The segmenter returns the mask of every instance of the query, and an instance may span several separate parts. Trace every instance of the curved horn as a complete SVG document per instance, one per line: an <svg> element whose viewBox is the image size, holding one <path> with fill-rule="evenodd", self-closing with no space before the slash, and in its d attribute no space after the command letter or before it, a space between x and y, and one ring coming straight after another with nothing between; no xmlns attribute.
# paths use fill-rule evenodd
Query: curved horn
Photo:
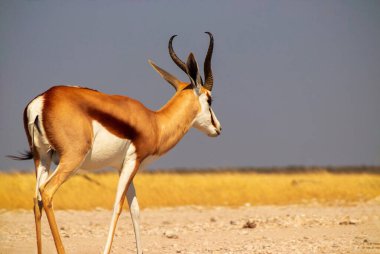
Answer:
<svg viewBox="0 0 380 254"><path fill-rule="evenodd" d="M179 68L180 68L186 73L187 73L186 68L186 64L180 59L179 58L174 51L172 45L172 43L173 39L178 35L174 35L170 38L168 46L169 49L169 53L172 59L176 64Z"/></svg>
<svg viewBox="0 0 380 254"><path fill-rule="evenodd" d="M207 90L211 91L213 86L213 76L211 68L211 61L213 50L214 41L213 36L210 32L204 32L208 34L210 38L209 47L205 58L204 65L205 82L204 86Z"/></svg>

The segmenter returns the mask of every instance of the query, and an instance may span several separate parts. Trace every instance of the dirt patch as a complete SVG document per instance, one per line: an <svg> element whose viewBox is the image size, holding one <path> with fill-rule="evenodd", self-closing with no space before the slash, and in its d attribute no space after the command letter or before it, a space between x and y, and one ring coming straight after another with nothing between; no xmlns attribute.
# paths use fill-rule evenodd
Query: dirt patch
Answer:
<svg viewBox="0 0 380 254"><path fill-rule="evenodd" d="M141 210L141 222L144 253L269 253L350 253L354 254L371 253L380 253L380 205L377 201L350 206L322 206L317 204L311 205L241 207L237 208L219 207L208 208L200 207L185 207L150 209ZM97 209L92 211L57 211L56 216L67 253L101 253L105 244L112 211ZM0 253L32 253L36 251L33 211L20 210L14 211L2 210L0 214ZM129 213L125 212L120 217L113 246L112 253L135 253L134 235ZM43 247L44 253L55 253L54 245L45 216L43 222Z"/></svg>

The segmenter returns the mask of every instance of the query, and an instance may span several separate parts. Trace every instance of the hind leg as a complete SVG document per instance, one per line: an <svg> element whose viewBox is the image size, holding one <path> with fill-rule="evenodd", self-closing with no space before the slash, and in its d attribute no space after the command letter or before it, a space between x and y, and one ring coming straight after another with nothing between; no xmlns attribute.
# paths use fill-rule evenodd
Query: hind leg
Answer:
<svg viewBox="0 0 380 254"><path fill-rule="evenodd" d="M41 159L35 158L35 162L36 172L36 188L35 195L33 199L34 203L34 210L36 235L37 247L38 254L42 253L41 227L42 207L42 201L39 189L44 182L45 182L48 177L50 166L51 161L51 157L49 153Z"/></svg>
<svg viewBox="0 0 380 254"><path fill-rule="evenodd" d="M86 155L72 155L70 156L62 156L61 160L55 171L47 180L40 188L41 197L44 210L46 214L51 231L57 251L60 254L65 253L64 247L61 239L55 217L52 203L54 195L58 189L68 178L74 174L79 167L83 160Z"/></svg>

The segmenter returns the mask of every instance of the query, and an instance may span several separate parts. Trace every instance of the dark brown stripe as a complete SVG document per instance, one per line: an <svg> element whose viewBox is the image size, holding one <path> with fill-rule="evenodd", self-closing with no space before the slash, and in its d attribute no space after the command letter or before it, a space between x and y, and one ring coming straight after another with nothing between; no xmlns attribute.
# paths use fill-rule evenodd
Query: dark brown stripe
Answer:
<svg viewBox="0 0 380 254"><path fill-rule="evenodd" d="M120 119L114 117L105 112L99 111L95 109L89 110L89 112L91 117L100 123L108 130L115 135L121 138L123 138L131 140L136 140L134 139L138 136L139 132L128 123Z"/></svg>
<svg viewBox="0 0 380 254"><path fill-rule="evenodd" d="M214 127L217 128L215 123L210 107L209 109L211 118L211 122Z"/></svg>

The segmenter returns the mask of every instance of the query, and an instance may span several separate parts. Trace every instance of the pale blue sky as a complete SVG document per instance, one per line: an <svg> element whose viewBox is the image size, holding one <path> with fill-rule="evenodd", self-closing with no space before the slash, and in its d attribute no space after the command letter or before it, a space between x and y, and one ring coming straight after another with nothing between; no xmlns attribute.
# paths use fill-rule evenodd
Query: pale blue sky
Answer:
<svg viewBox="0 0 380 254"><path fill-rule="evenodd" d="M202 66L209 39L204 31L212 31L215 39L213 70L215 78L213 107L223 127L223 135L213 140L195 130L191 131L174 150L154 164L150 168L175 167L267 166L306 165L380 165L380 1L270 1L119 1L0 0L0 168L32 168L32 162L20 163L3 157L28 147L22 124L22 110L30 100L54 84L70 84L91 87L107 93L127 95L140 100L152 109L159 109L173 94L173 89L152 70L146 61L150 59L185 81L187 76L168 58L167 43L171 35L178 34L173 47L183 60L192 50Z"/></svg>

